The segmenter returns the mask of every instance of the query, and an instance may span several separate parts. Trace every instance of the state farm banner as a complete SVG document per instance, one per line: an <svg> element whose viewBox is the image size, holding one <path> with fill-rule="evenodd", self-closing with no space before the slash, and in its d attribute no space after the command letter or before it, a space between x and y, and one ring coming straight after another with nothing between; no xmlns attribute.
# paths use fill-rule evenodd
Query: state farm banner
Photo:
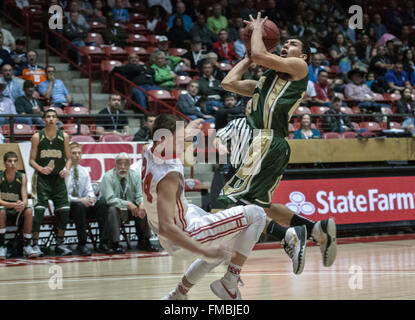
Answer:
<svg viewBox="0 0 415 320"><path fill-rule="evenodd" d="M287 180L282 181L274 193L273 198L273 203L280 203L285 205L295 212L313 220L322 220L332 216L338 224L345 224L379 222L411 220L415 220L415 177L409 176L396 177L357 178L329 179Z"/></svg>
<svg viewBox="0 0 415 320"><path fill-rule="evenodd" d="M133 163L142 158L142 149L143 143L133 142L116 142L112 143L82 143L82 156L81 165L84 166L89 170L92 182L101 180L105 172L114 168L115 157L122 152L126 152L132 160L131 162Z"/></svg>

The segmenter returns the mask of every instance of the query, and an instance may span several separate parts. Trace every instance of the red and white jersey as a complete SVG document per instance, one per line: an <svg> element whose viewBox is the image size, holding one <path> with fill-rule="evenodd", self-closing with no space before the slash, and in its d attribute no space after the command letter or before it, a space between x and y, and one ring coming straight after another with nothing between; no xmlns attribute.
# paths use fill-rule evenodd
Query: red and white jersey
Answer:
<svg viewBox="0 0 415 320"><path fill-rule="evenodd" d="M158 221L157 198L157 185L169 172L178 172L179 174L180 194L176 202L176 205L174 209L174 220L176 225L185 232L187 225L185 217L188 207L187 201L184 196L184 179L183 166L179 157L167 160L158 158L154 153L154 146L152 143L146 150L143 157L142 168L142 179L143 201L149 223L154 232L158 235L159 225ZM159 236L159 240L166 246L166 241L162 241L162 237ZM172 190L172 192L177 192L177 190ZM167 247L165 249L169 251Z"/></svg>

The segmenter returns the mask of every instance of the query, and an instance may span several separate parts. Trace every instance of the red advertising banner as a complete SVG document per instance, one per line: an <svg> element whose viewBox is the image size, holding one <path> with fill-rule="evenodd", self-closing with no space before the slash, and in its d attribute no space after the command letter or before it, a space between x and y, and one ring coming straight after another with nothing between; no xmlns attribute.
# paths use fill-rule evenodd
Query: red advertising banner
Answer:
<svg viewBox="0 0 415 320"><path fill-rule="evenodd" d="M114 143L82 143L82 149L83 157L82 155L81 165L86 167L90 172L92 182L101 180L105 172L114 168L115 157L122 152L129 154L132 163L133 163L142 158L142 149L143 143L131 142L118 142Z"/></svg>
<svg viewBox="0 0 415 320"><path fill-rule="evenodd" d="M273 194L273 203L280 203L285 205L295 212L313 220L320 220L333 217L337 224L344 224L378 222L415 220L415 177L408 176L396 177L356 178L334 179L283 180Z"/></svg>

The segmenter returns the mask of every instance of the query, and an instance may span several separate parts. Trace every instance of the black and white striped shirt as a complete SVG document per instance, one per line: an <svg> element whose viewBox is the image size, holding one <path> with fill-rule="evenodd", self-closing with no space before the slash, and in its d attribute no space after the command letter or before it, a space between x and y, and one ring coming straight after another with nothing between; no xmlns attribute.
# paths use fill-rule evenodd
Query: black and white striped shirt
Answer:
<svg viewBox="0 0 415 320"><path fill-rule="evenodd" d="M240 118L230 121L225 127L221 129L216 133L216 137L218 138L226 145L231 142L230 164L235 168L236 168L240 165L246 156L248 152L249 148L249 144L252 136L252 129L247 122L246 116L245 118Z"/></svg>

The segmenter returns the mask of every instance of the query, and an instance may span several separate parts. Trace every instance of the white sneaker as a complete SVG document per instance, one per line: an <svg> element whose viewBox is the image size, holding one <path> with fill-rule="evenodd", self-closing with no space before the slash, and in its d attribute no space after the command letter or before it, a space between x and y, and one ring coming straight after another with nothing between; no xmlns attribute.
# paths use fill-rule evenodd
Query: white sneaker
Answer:
<svg viewBox="0 0 415 320"><path fill-rule="evenodd" d="M211 283L210 287L213 293L218 297L223 300L242 300L242 296L238 287L239 286L233 287L230 282L224 278L220 279L215 281ZM239 283L243 284L242 280L239 279L238 282Z"/></svg>
<svg viewBox="0 0 415 320"><path fill-rule="evenodd" d="M184 295L180 293L175 289L168 294L168 295L161 298L160 300L188 300L188 298L187 294L184 294Z"/></svg>
<svg viewBox="0 0 415 320"><path fill-rule="evenodd" d="M33 253L37 255L37 257L39 257L43 256L43 253L40 248L39 245L36 245L32 247L32 249Z"/></svg>
<svg viewBox="0 0 415 320"><path fill-rule="evenodd" d="M337 253L336 234L336 225L334 219L330 218L326 220L318 221L313 228L312 232L312 236L315 241L319 244L323 260L323 266L329 267L333 264L336 258Z"/></svg>
<svg viewBox="0 0 415 320"><path fill-rule="evenodd" d="M0 260L5 260L7 257L7 249L4 245L3 247L0 247Z"/></svg>
<svg viewBox="0 0 415 320"><path fill-rule="evenodd" d="M303 270L305 262L305 254L307 234L307 230L305 225L299 226L291 227L286 231L285 238L281 241L284 249L288 255L292 259L293 265L293 274L301 274Z"/></svg>
<svg viewBox="0 0 415 320"><path fill-rule="evenodd" d="M38 257L38 255L33 249L31 245L28 245L23 248L23 254L25 258L34 258Z"/></svg>

